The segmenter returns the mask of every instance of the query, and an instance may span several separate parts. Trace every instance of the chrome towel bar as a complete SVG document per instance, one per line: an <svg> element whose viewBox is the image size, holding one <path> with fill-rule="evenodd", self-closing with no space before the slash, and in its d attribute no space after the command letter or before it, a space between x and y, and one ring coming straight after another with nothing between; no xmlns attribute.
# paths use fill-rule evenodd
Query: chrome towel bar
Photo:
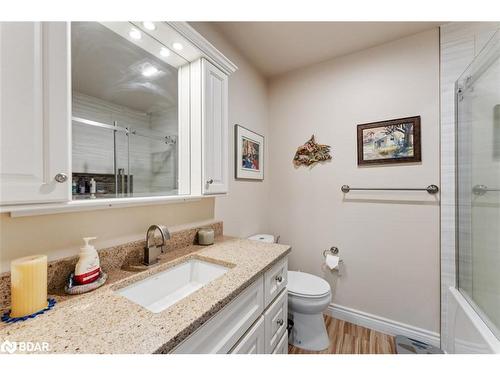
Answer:
<svg viewBox="0 0 500 375"><path fill-rule="evenodd" d="M362 191L368 191L372 190L379 191L426 191L430 194L437 194L439 191L439 187L435 185L431 184L433 185L430 185L425 188L355 188L351 187L348 185L343 185L340 190L344 193L348 193L351 191L357 190Z"/></svg>

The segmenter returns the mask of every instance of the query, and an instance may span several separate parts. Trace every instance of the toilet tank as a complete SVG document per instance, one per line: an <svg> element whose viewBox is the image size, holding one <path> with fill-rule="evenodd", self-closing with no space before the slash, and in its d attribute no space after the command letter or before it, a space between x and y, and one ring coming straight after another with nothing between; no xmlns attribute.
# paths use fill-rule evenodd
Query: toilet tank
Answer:
<svg viewBox="0 0 500 375"><path fill-rule="evenodd" d="M249 237L247 238L251 240L259 241L267 243L276 243L274 235L268 234L256 234Z"/></svg>

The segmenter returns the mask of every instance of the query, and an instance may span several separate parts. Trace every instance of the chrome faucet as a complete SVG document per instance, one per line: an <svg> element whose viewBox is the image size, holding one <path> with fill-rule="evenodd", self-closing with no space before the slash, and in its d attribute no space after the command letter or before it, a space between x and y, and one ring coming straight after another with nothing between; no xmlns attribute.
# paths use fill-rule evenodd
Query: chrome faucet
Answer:
<svg viewBox="0 0 500 375"><path fill-rule="evenodd" d="M169 231L166 226L162 225L158 225L154 224L149 227L147 232L146 239L146 245L144 249L144 259L143 263L148 266L154 264L158 262L158 257L160 253L165 253L166 249L166 240L170 239L170 235ZM155 239L155 234L156 230L159 230L162 240L161 244L157 247Z"/></svg>

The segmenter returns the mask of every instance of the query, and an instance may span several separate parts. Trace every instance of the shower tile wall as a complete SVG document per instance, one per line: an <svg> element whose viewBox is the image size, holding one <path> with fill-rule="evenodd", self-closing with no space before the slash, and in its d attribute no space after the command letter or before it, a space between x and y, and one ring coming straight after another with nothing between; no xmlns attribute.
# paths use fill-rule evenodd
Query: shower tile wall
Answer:
<svg viewBox="0 0 500 375"><path fill-rule="evenodd" d="M130 172L133 176L134 182L134 194L139 195L143 193L177 190L177 166L176 145L168 146L163 143L138 136L131 136L130 141ZM129 108L111 103L80 93L73 93L73 116L110 124L117 120L118 126L129 127L149 133L153 130L160 135L170 134L177 135L177 109L150 114L139 112ZM79 173L90 173L113 174L113 140L112 131L95 127L73 123L73 171ZM127 172L127 137L122 133L117 133L117 168L124 168Z"/></svg>
<svg viewBox="0 0 500 375"><path fill-rule="evenodd" d="M444 25L440 28L441 80L441 344L443 349L447 351L448 335L449 329L447 320L448 288L456 286L455 247L455 135L455 110L454 89L455 81L484 46L496 30L500 27L500 23L496 22L486 23L473 22L469 23L451 23Z"/></svg>

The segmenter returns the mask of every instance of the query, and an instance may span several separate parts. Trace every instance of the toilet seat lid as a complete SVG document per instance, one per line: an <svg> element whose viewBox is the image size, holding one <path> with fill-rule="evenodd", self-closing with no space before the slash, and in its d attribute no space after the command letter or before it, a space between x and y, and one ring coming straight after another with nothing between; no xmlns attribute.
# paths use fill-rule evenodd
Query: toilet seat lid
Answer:
<svg viewBox="0 0 500 375"><path fill-rule="evenodd" d="M316 297L323 296L329 293L331 289L329 283L325 280L317 276L310 274L302 272L294 271L288 271L288 284L287 286L289 293L302 296L307 296Z"/></svg>

